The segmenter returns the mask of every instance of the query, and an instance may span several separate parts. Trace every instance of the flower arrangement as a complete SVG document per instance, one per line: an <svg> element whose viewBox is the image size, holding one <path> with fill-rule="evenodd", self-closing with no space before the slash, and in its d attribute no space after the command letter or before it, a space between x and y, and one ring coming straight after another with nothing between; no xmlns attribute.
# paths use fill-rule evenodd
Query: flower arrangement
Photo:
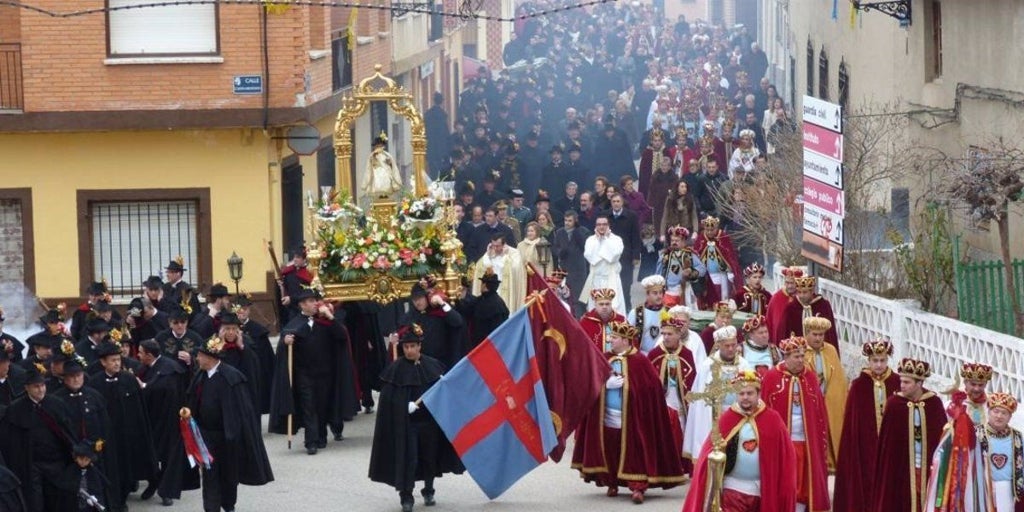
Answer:
<svg viewBox="0 0 1024 512"><path fill-rule="evenodd" d="M330 204L317 206L318 213L328 207L332 211L348 211L348 214L330 218L318 215L318 240L323 252L320 268L320 278L327 282L361 282L369 275L380 272L389 273L400 279L412 279L424 274L444 271L448 262L460 268L465 265L464 256L452 242L455 237L444 231L446 227L437 225L443 216L442 205L433 198L407 198L402 201L398 214L387 220L365 215L343 195L332 195ZM450 262L447 255L458 255ZM349 222L341 221L347 216Z"/></svg>

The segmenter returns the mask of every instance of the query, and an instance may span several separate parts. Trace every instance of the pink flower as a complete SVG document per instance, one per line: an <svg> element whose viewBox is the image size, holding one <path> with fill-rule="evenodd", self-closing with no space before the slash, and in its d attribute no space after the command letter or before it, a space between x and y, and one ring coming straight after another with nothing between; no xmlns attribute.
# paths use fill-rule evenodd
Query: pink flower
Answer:
<svg viewBox="0 0 1024 512"><path fill-rule="evenodd" d="M366 256L362 253L358 253L353 257L352 262L353 267L357 268L361 268L366 261Z"/></svg>
<svg viewBox="0 0 1024 512"><path fill-rule="evenodd" d="M391 266L391 264L385 256L381 255L376 260L373 265L374 268L385 270L389 269Z"/></svg>
<svg viewBox="0 0 1024 512"><path fill-rule="evenodd" d="M404 248L399 251L399 256L406 265L412 265L415 255L413 251L407 248Z"/></svg>

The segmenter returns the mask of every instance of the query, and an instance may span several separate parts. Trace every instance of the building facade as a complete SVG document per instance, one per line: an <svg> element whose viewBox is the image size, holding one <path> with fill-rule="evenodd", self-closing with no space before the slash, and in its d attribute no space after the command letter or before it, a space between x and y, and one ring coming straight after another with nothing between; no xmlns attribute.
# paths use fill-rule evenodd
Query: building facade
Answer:
<svg viewBox="0 0 1024 512"><path fill-rule="evenodd" d="M823 2L819 0L759 0L764 17L759 39L772 64L768 74L799 118L804 93L844 105L848 114L897 115L909 117L906 139L895 143L939 149L947 155L967 160L984 152L992 141L1015 136L1024 126L1024 69L1012 48L1024 35L1024 5L1014 0L997 0L982 3L951 0L907 0L911 15L905 22L877 10L854 12L850 1ZM999 244L995 226L975 225L954 207L965 243L985 253L998 254ZM909 174L901 181L891 187L908 189L911 208L924 205L919 199L941 179L939 172L916 176ZM1024 223L1020 208L1011 208L1011 245L1014 257L1024 256ZM881 190L878 200L881 207L892 208L890 195Z"/></svg>
<svg viewBox="0 0 1024 512"><path fill-rule="evenodd" d="M461 25L431 32L431 14L395 14L387 9L284 6L268 12L258 5L197 5L118 10L142 0L53 0L46 7L61 12L110 6L107 12L60 19L8 6L0 7L0 241L0 260L8 266L0 280L19 280L47 302L80 298L87 283L104 277L120 300L140 293L142 279L161 270L171 258L182 254L189 270L184 277L205 292L215 282L231 283L226 260L233 252L244 258L244 274L238 286L268 303L274 284L263 240L274 240L279 254L307 240L307 192L337 182L332 136L342 97L354 82L372 74L375 65L401 81L425 107L434 90L455 98L460 83ZM357 124L355 162L365 162L375 133L401 131L386 109L375 108ZM361 163L347 171L362 185Z"/></svg>

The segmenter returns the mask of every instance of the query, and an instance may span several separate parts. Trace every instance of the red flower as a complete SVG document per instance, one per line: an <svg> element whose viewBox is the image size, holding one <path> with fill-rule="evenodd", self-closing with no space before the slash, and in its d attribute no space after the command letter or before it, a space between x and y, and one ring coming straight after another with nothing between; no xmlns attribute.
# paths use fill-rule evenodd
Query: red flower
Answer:
<svg viewBox="0 0 1024 512"><path fill-rule="evenodd" d="M374 268L385 270L389 269L391 266L391 262L385 256L381 255L376 260L373 265Z"/></svg>
<svg viewBox="0 0 1024 512"><path fill-rule="evenodd" d="M415 254L413 251L407 248L404 248L399 251L399 256L402 260L405 265L412 265Z"/></svg>
<svg viewBox="0 0 1024 512"><path fill-rule="evenodd" d="M352 262L352 266L356 268L362 268L363 264L365 263L367 259L364 253L358 253L353 257Z"/></svg>

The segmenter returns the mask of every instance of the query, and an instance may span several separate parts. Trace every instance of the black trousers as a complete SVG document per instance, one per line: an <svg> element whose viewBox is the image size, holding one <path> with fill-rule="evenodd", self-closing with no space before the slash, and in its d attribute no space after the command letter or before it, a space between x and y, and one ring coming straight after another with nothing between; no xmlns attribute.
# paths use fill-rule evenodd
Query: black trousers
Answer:
<svg viewBox="0 0 1024 512"><path fill-rule="evenodd" d="M436 464L438 453L437 447L439 443L439 428L431 422L419 421L410 421L406 434L406 455L405 460L409 462L404 469L403 481L399 487L400 499L402 503L412 502L417 473L423 475L424 486L422 492L422 496L433 496L435 492L433 485Z"/></svg>
<svg viewBox="0 0 1024 512"><path fill-rule="evenodd" d="M298 371L295 375L295 383L298 396L298 407L300 408L303 420L304 436L304 443L306 447L323 447L327 440L327 425L330 413L330 402L334 384L333 379L330 375L310 375L306 372ZM340 430L336 424L335 429Z"/></svg>
<svg viewBox="0 0 1024 512"><path fill-rule="evenodd" d="M237 491L239 483L238 448L235 444L226 442L223 432L201 430L203 437L214 459L210 469L202 469L202 489L203 507L205 512L219 512L223 509L228 510L233 510L237 501Z"/></svg>
<svg viewBox="0 0 1024 512"><path fill-rule="evenodd" d="M28 512L63 512L78 510L76 493L59 488L52 479L52 475L59 472L60 463L52 464L34 464L30 469L31 485L29 495L25 497L28 505ZM75 482L76 488L79 482Z"/></svg>

